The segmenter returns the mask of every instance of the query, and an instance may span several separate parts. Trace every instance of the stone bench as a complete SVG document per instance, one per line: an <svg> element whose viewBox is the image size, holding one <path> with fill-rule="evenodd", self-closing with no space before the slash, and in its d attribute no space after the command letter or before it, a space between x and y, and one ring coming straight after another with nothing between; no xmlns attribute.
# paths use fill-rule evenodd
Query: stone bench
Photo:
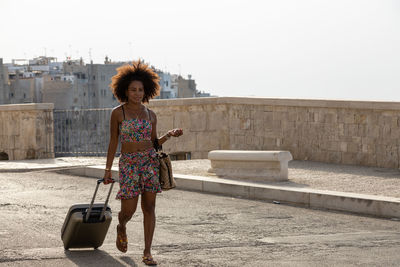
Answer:
<svg viewBox="0 0 400 267"><path fill-rule="evenodd" d="M260 182L287 181L288 179L288 162L293 159L291 153L288 151L257 151L235 150L213 150L208 153L208 158L211 162L211 168L207 171L221 177L230 178Z"/></svg>

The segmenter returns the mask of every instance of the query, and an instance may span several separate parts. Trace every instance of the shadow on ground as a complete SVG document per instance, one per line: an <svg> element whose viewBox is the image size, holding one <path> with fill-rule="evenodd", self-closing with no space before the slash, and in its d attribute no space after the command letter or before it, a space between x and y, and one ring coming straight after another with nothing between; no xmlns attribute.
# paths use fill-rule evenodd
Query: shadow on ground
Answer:
<svg viewBox="0 0 400 267"><path fill-rule="evenodd" d="M132 258L127 256L115 257L102 250L65 250L66 257L78 266L113 266L117 267L121 266L122 267L126 265L136 267L138 266ZM122 264L120 261L124 262L126 264Z"/></svg>
<svg viewBox="0 0 400 267"><path fill-rule="evenodd" d="M284 186L298 188L306 188L311 187L307 184L290 181L290 177L288 181L262 181L244 180L236 178L231 178L226 176L222 176L214 175L214 177L229 180L243 182L250 182L253 184L267 185L278 186Z"/></svg>

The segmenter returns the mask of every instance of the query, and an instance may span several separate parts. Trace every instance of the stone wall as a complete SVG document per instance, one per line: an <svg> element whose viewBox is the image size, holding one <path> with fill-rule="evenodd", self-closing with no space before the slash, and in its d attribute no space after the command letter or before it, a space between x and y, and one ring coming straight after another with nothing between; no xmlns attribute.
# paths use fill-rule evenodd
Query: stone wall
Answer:
<svg viewBox="0 0 400 267"><path fill-rule="evenodd" d="M9 160L35 159L46 158L54 158L54 143L53 120L53 104L14 104L12 105L0 105L0 153L8 155Z"/></svg>
<svg viewBox="0 0 400 267"><path fill-rule="evenodd" d="M400 138L400 102L317 100L309 100L231 97L216 98L157 100L151 101L150 106L158 115L158 131L161 136L168 129L179 127L184 129L185 134L178 139L172 138L165 146L165 150L169 152L191 152L192 158L207 158L208 151L216 149L271 150L289 150L295 159L346 164L352 164L393 168L399 168Z"/></svg>

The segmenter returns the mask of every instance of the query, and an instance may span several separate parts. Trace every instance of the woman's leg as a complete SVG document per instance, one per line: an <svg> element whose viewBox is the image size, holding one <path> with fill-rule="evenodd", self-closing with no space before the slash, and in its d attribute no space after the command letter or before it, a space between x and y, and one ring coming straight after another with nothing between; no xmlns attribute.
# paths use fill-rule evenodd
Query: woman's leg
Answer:
<svg viewBox="0 0 400 267"><path fill-rule="evenodd" d="M141 204L142 212L143 210L144 219L143 224L144 222L144 235L145 243L144 256L149 257L147 256L151 256L151 247L156 220L155 215L155 211L156 193L148 192L144 192L142 195Z"/></svg>
<svg viewBox="0 0 400 267"><path fill-rule="evenodd" d="M119 213L118 217L120 226L124 228L125 228L126 224L132 217L136 210L138 201L138 196L134 197L136 198L131 199L121 200L121 210Z"/></svg>
<svg viewBox="0 0 400 267"><path fill-rule="evenodd" d="M119 223L117 226L117 242L116 240L117 247L120 251L125 252L127 251L127 241L126 226L127 222L131 219L136 210L137 205L138 201L138 196L134 198L126 200L121 200L121 210L118 215Z"/></svg>

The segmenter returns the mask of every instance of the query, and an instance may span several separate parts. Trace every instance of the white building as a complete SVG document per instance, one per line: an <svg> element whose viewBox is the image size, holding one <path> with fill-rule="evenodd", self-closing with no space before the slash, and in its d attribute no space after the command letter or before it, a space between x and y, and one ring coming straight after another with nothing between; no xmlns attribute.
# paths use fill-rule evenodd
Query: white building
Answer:
<svg viewBox="0 0 400 267"><path fill-rule="evenodd" d="M178 92L176 87L173 87L172 78L170 73L160 72L162 71L157 71L158 76L159 74L160 82L159 80L160 88L160 94L159 98L163 99L176 98L177 98Z"/></svg>

